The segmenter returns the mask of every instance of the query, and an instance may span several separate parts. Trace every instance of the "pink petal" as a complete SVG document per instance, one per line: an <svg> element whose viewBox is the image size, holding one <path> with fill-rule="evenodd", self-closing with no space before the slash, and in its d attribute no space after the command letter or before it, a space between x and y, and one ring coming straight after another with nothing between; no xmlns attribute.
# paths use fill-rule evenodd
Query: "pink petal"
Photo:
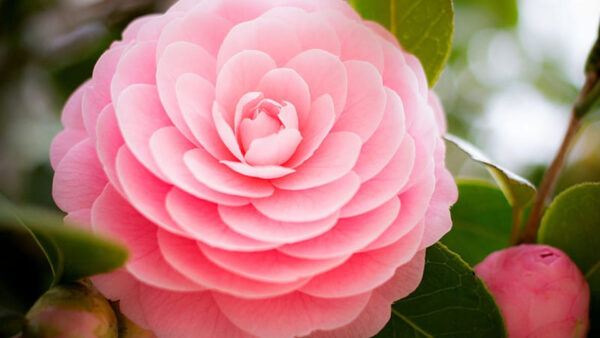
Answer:
<svg viewBox="0 0 600 338"><path fill-rule="evenodd" d="M212 109L215 98L215 88L209 81L196 74L188 73L179 77L176 86L176 93L178 102L184 119L191 132L200 145L214 157L218 159L234 159L234 157L221 140L216 130L212 115Z"/></svg>
<svg viewBox="0 0 600 338"><path fill-rule="evenodd" d="M82 110L82 99L85 91L88 86L89 88L89 80L75 90L75 92L70 96L65 105L62 111L61 116L61 121L63 125L66 129L73 129L84 130L85 128L83 123Z"/></svg>
<svg viewBox="0 0 600 338"><path fill-rule="evenodd" d="M65 223L71 226L82 228L89 231L92 227L91 220L91 208L84 208L86 209L81 209L74 211L69 212L63 219Z"/></svg>
<svg viewBox="0 0 600 338"><path fill-rule="evenodd" d="M263 76L258 85L258 91L263 93L265 98L273 100L280 103L287 102L291 103L294 107L297 114L300 125L302 125L307 118L310 109L311 99L309 88L305 81L294 70L287 68L279 68L270 71Z"/></svg>
<svg viewBox="0 0 600 338"><path fill-rule="evenodd" d="M299 292L273 298L257 300L243 300L235 297L219 294L214 294L214 298L222 311L235 325L252 334L262 338L294 337L307 335L315 329L331 329L346 325L355 319L368 303L370 293L345 298L333 299L325 299L313 297Z"/></svg>
<svg viewBox="0 0 600 338"><path fill-rule="evenodd" d="M196 148L174 127L165 127L155 132L150 139L150 147L153 155L161 170L177 187L198 198L206 200L215 203L236 206L244 205L250 202L246 198L220 193L199 182L192 174L185 164L183 159L186 152Z"/></svg>
<svg viewBox="0 0 600 338"><path fill-rule="evenodd" d="M425 218L426 227L423 242L421 245L422 249L432 245L451 229L452 223L450 212L450 206L455 203L458 197L458 193L456 185L452 176L444 167L442 162L436 169L436 187L427 211Z"/></svg>
<svg viewBox="0 0 600 338"><path fill-rule="evenodd" d="M264 99L263 93L257 92L250 92L243 95L238 102L236 106L234 118L234 132L237 134L239 131L241 121L246 118L251 118L252 112L253 107L258 105L260 101Z"/></svg>
<svg viewBox="0 0 600 338"><path fill-rule="evenodd" d="M272 242L286 242L290 243L300 241L320 235L330 230L337 222L338 218L338 214L336 213L323 219L311 222L298 223L282 222L271 219L258 212L253 206L231 207L220 205L219 210L220 216L227 225L237 232L256 239Z"/></svg>
<svg viewBox="0 0 600 338"><path fill-rule="evenodd" d="M176 42L168 46L158 60L156 78L160 99L166 112L173 123L188 139L192 139L192 135L184 120L177 100L176 87L177 81L181 75L188 73L197 74L212 83L215 81L215 58L203 49L203 48L188 42Z"/></svg>
<svg viewBox="0 0 600 338"><path fill-rule="evenodd" d="M288 293L296 290L307 282L308 278L301 279L290 283L272 283L262 282L251 279L245 278L237 274L230 272L219 267L207 259L202 252L195 241L183 238L164 231L159 231L158 237L160 247L166 260L173 266L191 279L209 289L239 297L248 298L266 298Z"/></svg>
<svg viewBox="0 0 600 338"><path fill-rule="evenodd" d="M158 41L157 56L159 58L170 44L181 41L189 42L197 45L203 48L212 55L216 56L219 48L223 40L231 28L231 23L219 16L205 11L202 7L188 12L183 18L173 20L164 27Z"/></svg>
<svg viewBox="0 0 600 338"><path fill-rule="evenodd" d="M201 200L177 189L173 189L168 194L166 200L166 206L167 210L172 217L179 225L183 229L196 239L214 247L220 248L225 250L246 251L268 250L277 247L278 244L263 242L252 239L232 231L221 219L217 209L218 205L213 203Z"/></svg>
<svg viewBox="0 0 600 338"><path fill-rule="evenodd" d="M258 166L265 165L279 165L285 163L294 153L302 139L299 131L295 129L283 129L276 134L265 137L256 139L252 141L244 157L249 164Z"/></svg>
<svg viewBox="0 0 600 338"><path fill-rule="evenodd" d="M326 184L336 180L344 176L350 172L354 166L358 158L362 144L360 138L355 134L348 132L336 132L328 135L312 157L296 168L296 173L283 178L277 179L272 181L273 185L281 189L292 190L303 190L312 188Z"/></svg>
<svg viewBox="0 0 600 338"><path fill-rule="evenodd" d="M378 128L370 138L363 144L359 158L353 170L360 176L362 182L368 181L383 169L390 161L400 146L406 132L402 102L396 93L391 90L386 88L387 98L385 112L383 118Z"/></svg>
<svg viewBox="0 0 600 338"><path fill-rule="evenodd" d="M282 124L280 120L276 116L272 116L265 112L259 112L254 119L249 118L245 118L240 122L238 133L243 149L245 150L249 149L251 143L256 139L267 137L276 133L281 130Z"/></svg>
<svg viewBox="0 0 600 338"><path fill-rule="evenodd" d="M166 13L161 15L154 17L141 25L137 33L136 38L137 42L150 41L157 41L165 26L172 21L182 15L179 13Z"/></svg>
<svg viewBox="0 0 600 338"><path fill-rule="evenodd" d="M321 50L308 50L296 56L288 62L286 66L295 70L304 80L308 85L310 89L311 98L316 99L327 93L333 100L334 108L337 116L339 116L346 103L348 87L348 77L344 65L337 56Z"/></svg>
<svg viewBox="0 0 600 338"><path fill-rule="evenodd" d="M111 103L109 94L105 94L94 85L90 85L85 91L83 95L81 106L82 117L85 127L85 129L92 139L95 139L96 131L96 122L101 112Z"/></svg>
<svg viewBox="0 0 600 338"><path fill-rule="evenodd" d="M278 250L289 255L301 258L314 259L335 257L343 255L352 254L365 247L374 240L389 227L396 218L400 209L400 203L398 198L394 197L393 199L379 207L367 213L354 217L340 219L336 225L329 231L319 236L304 241L286 245L279 248Z"/></svg>
<svg viewBox="0 0 600 338"><path fill-rule="evenodd" d="M218 70L222 69L223 65L235 55L241 52L249 50L261 51L271 56L278 66L282 66L295 55L301 52L301 47L294 29L282 19L258 18L259 19L241 23L233 27L229 32L221 45L217 59L217 64Z"/></svg>
<svg viewBox="0 0 600 338"><path fill-rule="evenodd" d="M406 53L405 57L407 65L411 67L417 78L419 86L418 85L420 95L425 98L428 96L429 88L428 83L424 69L419 60L416 56Z"/></svg>
<svg viewBox="0 0 600 338"><path fill-rule="evenodd" d="M429 106L433 109L437 126L438 126L439 134L441 136L445 134L447 130L447 125L446 118L443 107L437 95L432 91L430 91L428 97L428 102Z"/></svg>
<svg viewBox="0 0 600 338"><path fill-rule="evenodd" d="M344 63L348 76L348 96L345 108L338 120L334 126L332 131L347 131L352 132L360 136L364 143L367 141L378 127L383 117L386 103L386 93L383 86L381 76L373 66L368 63L359 61L348 61Z"/></svg>
<svg viewBox="0 0 600 338"><path fill-rule="evenodd" d="M262 77L268 72L276 67L275 61L267 54L261 51L247 50L239 53L228 59L221 69L218 74L216 85L216 99L225 111L225 119L229 125L233 126L235 107L242 96L247 93L255 91Z"/></svg>
<svg viewBox="0 0 600 338"><path fill-rule="evenodd" d="M110 92L111 90L111 97L113 102L118 102L119 96L122 91L129 86L135 84L155 84L156 80L155 76L156 72L156 59L154 55L156 48L156 42L150 41L137 43L123 53L117 65L116 71L111 83Z"/></svg>
<svg viewBox="0 0 600 338"><path fill-rule="evenodd" d="M68 212L91 207L95 199L99 196L107 182L107 178L97 157L93 142L88 138L71 148L57 167L53 181L53 197L58 207L64 211Z"/></svg>
<svg viewBox="0 0 600 338"><path fill-rule="evenodd" d="M138 161L127 147L123 146L119 150L116 161L116 172L123 189L125 196L134 208L155 224L167 230L180 235L187 235L171 218L167 212L165 206L165 197L172 187L157 178L145 168Z"/></svg>
<svg viewBox="0 0 600 338"><path fill-rule="evenodd" d="M151 14L149 15L142 16L135 19L129 23L122 33L122 40L125 42L129 42L137 38L137 35L141 27L150 21L155 19L161 15L157 14Z"/></svg>
<svg viewBox="0 0 600 338"><path fill-rule="evenodd" d="M266 216L276 220L288 222L306 222L318 220L333 214L352 199L360 187L360 180L356 174L351 172L341 178L328 184L314 188L300 191L276 190L272 196L266 198L253 200L252 203L256 209Z"/></svg>
<svg viewBox="0 0 600 338"><path fill-rule="evenodd" d="M137 279L154 286L172 291L186 291L201 290L202 288L195 284L168 265L162 256L158 247L157 236L157 227L142 216L130 206L128 202L122 198L116 190L109 184L94 204L92 212L92 222L95 230L113 236L120 241L125 242L131 254L126 266L127 270L133 274Z"/></svg>
<svg viewBox="0 0 600 338"><path fill-rule="evenodd" d="M312 260L296 258L282 253L276 250L263 251L257 252L239 252L223 250L211 247L200 242L198 242L199 247L207 258L219 267L244 277L259 281L277 283L287 283L297 281L306 277L310 277L338 266L347 260L350 256L345 256L328 259Z"/></svg>
<svg viewBox="0 0 600 338"><path fill-rule="evenodd" d="M196 179L210 188L222 193L238 196L256 198L266 197L273 194L274 189L269 182L254 178L247 177L239 174L233 171L223 164L216 161L211 155L201 148L197 148L189 151L184 156L184 162L193 175Z"/></svg>
<svg viewBox="0 0 600 338"><path fill-rule="evenodd" d="M239 162L229 161L220 161L231 169L240 174L251 177L266 179L273 179L282 177L290 174L295 172L295 170L286 167L271 165L273 166L252 166L248 164Z"/></svg>
<svg viewBox="0 0 600 338"><path fill-rule="evenodd" d="M377 22L373 21L363 21L363 24L368 27L375 33L388 42L394 46L398 48L402 48L401 47L396 37L386 28Z"/></svg>
<svg viewBox="0 0 600 338"><path fill-rule="evenodd" d="M310 12L329 11L338 12L343 14L347 17L351 19L356 21L361 20L360 16L348 3L344 1L332 0L282 0L280 5L291 6L295 7L302 8Z"/></svg>
<svg viewBox="0 0 600 338"><path fill-rule="evenodd" d="M121 134L114 109L112 104L109 104L102 112L98 118L97 127L96 152L97 150L98 157L103 166L104 171L109 180L116 189L122 191L116 172L116 159L118 151L125 142Z"/></svg>
<svg viewBox="0 0 600 338"><path fill-rule="evenodd" d="M140 300L141 308L136 311L143 311L151 329L158 337L173 338L211 338L215 337L248 338L253 338L231 323L223 314L213 299L213 293L208 291L192 293L177 293L140 285Z"/></svg>
<svg viewBox="0 0 600 338"><path fill-rule="evenodd" d="M303 141L299 145L295 153L292 157L285 165L289 167L296 167L312 156L315 151L321 144L333 126L335 120L335 116L333 102L329 95L323 95L312 103L309 117L305 124L301 129L301 133L303 137Z"/></svg>
<svg viewBox="0 0 600 338"><path fill-rule="evenodd" d="M138 84L130 86L121 93L120 98L115 108L118 123L126 144L137 159L149 170L155 175L166 181L164 174L161 172L152 156L149 145L150 138L154 132L163 127L172 125L168 117L165 113L160 102L155 86L151 85Z"/></svg>
<svg viewBox="0 0 600 338"><path fill-rule="evenodd" d="M61 131L53 140L50 149L50 162L53 169L56 169L59 164L71 148L82 141L88 137L86 130L74 129L70 129L68 128Z"/></svg>
<svg viewBox="0 0 600 338"><path fill-rule="evenodd" d="M399 193L406 183L412 170L415 159L415 150L414 141L409 137L405 137L399 149L385 168L374 177L361 185L359 190L351 201L342 208L342 217L348 217L360 214L366 212L375 208Z"/></svg>
<svg viewBox="0 0 600 338"><path fill-rule="evenodd" d="M244 21L248 21L256 18L275 5L272 0L256 0L249 2L241 2L238 0L204 0L202 3L203 8L210 13L214 13L225 18L234 24L236 24Z"/></svg>
<svg viewBox="0 0 600 338"><path fill-rule="evenodd" d="M383 284L391 278L398 267L410 261L417 252L423 233L424 226L420 226L414 229L408 234L392 245L375 250L355 254L343 264L331 270L312 278L310 282L301 288L302 292L315 296L328 298L347 297L369 291Z"/></svg>
<svg viewBox="0 0 600 338"><path fill-rule="evenodd" d="M243 161L244 157L242 154L240 147L231 127L225 120L223 114L223 110L217 102L214 102L212 113L213 120L220 138L227 148L238 160Z"/></svg>

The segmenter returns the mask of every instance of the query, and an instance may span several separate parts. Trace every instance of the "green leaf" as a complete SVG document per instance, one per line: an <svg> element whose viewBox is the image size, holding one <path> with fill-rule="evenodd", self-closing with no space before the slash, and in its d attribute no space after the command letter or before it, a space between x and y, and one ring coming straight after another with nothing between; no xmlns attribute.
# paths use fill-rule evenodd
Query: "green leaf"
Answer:
<svg viewBox="0 0 600 338"><path fill-rule="evenodd" d="M457 180L459 198L456 204L451 209L453 224L452 230L440 240L451 249L456 252L467 262L472 266L476 265L491 253L509 247L511 229L512 209L501 190L487 182L474 180Z"/></svg>
<svg viewBox="0 0 600 338"><path fill-rule="evenodd" d="M427 249L425 270L422 282L416 290L409 296L393 304L392 309L392 317L386 326L376 337L386 338L395 337L480 337L493 338L506 336L504 323L499 310L493 298L482 281L478 278L470 267L456 254L446 248L443 244L438 243Z"/></svg>
<svg viewBox="0 0 600 338"><path fill-rule="evenodd" d="M574 108L574 112L577 117L581 118L591 111L591 109L600 99L600 29L599 27L598 37L594 45L591 50L585 66L586 81L576 102Z"/></svg>
<svg viewBox="0 0 600 338"><path fill-rule="evenodd" d="M600 307L600 183L587 183L574 186L559 194L548 208L542 220L538 235L538 241L558 248L565 252L580 268L588 281L592 294L592 304L591 309L596 317L592 319L593 329L600 333Z"/></svg>
<svg viewBox="0 0 600 338"><path fill-rule="evenodd" d="M398 39L404 49L418 57L425 70L430 88L435 84L450 54L454 29L454 12L452 0L349 0L350 4L362 15L364 19L376 21L392 32Z"/></svg>
<svg viewBox="0 0 600 338"><path fill-rule="evenodd" d="M449 134L444 137L449 144L456 147L461 150L472 160L485 166L494 178L505 195L509 203L514 207L523 210L532 203L535 197L536 191L535 187L525 179L498 165L493 163L475 147L469 143L455 136Z"/></svg>
<svg viewBox="0 0 600 338"><path fill-rule="evenodd" d="M112 241L75 227L64 225L62 218L59 214L37 208L24 208L18 209L0 202L0 227L29 232L45 254L54 276L54 283L71 281L97 274L109 272L121 266L126 260L128 255L127 251L123 246Z"/></svg>
<svg viewBox="0 0 600 338"><path fill-rule="evenodd" d="M17 312L7 309L0 306L0 337L11 337L19 333L23 327L24 319L23 315Z"/></svg>

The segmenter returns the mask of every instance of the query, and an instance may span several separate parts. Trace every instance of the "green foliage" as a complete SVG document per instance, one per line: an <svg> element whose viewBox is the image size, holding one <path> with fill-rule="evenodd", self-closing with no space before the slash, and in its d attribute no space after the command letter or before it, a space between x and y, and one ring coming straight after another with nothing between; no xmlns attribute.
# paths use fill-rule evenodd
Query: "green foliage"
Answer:
<svg viewBox="0 0 600 338"><path fill-rule="evenodd" d="M442 244L438 243L427 249L424 276L420 285L411 295L393 304L392 309L392 317L386 326L376 337L386 338L395 337L483 337L490 338L506 336L504 323L499 310L493 298L482 281L478 278L470 267L456 254L449 250Z"/></svg>
<svg viewBox="0 0 600 338"><path fill-rule="evenodd" d="M600 333L600 307L600 183L588 183L572 187L558 195L548 209L542 220L541 226L538 233L538 242L562 249L577 264L584 274L590 286L592 293L591 315L592 328L596 333Z"/></svg>
<svg viewBox="0 0 600 338"><path fill-rule="evenodd" d="M491 253L505 248L509 246L511 227L512 209L502 192L497 188L486 182L473 180L462 180L458 182L459 198L456 204L451 209L453 224L453 228L441 241L451 249L456 252L468 263L473 266L479 263Z"/></svg>
<svg viewBox="0 0 600 338"><path fill-rule="evenodd" d="M376 1L368 0L349 0L350 4L362 15L364 19L377 21L393 33L405 50L417 56L424 68L431 88L435 84L450 54L454 29L454 8L451 0L380 0Z"/></svg>

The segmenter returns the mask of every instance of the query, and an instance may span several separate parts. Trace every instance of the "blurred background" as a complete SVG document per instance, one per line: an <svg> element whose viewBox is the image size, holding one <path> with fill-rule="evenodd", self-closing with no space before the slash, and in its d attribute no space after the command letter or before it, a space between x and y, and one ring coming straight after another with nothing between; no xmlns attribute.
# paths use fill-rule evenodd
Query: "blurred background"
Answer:
<svg viewBox="0 0 600 338"><path fill-rule="evenodd" d="M584 80L582 68L590 48L597 34L600 15L600 0L455 0L456 14L456 31L453 51L448 65L435 89L442 99L448 115L449 131L474 143L494 160L537 183L545 167L557 149L566 128L570 106ZM61 108L70 93L91 75L95 61L133 18L148 13L164 11L173 0L0 0L0 193L13 201L54 207L51 197L52 172L48 160L48 151L51 140L61 128L59 120ZM579 181L600 180L600 123L592 122L600 113L596 111L590 118L570 159L558 190ZM476 168L454 159L456 154L450 153L450 166L456 175L480 175Z"/></svg>

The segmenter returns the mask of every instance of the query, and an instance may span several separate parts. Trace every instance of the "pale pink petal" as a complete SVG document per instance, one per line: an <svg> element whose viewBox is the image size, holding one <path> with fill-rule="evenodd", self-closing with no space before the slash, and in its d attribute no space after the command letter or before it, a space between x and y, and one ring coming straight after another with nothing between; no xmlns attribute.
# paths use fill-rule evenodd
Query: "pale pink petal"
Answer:
<svg viewBox="0 0 600 338"><path fill-rule="evenodd" d="M310 282L301 288L302 292L315 296L329 298L345 297L369 291L383 284L391 278L398 267L408 262L413 258L417 251L423 235L423 225L414 229L395 243L379 249L355 254L343 264L331 270L312 278Z"/></svg>
<svg viewBox="0 0 600 338"><path fill-rule="evenodd" d="M332 10L343 13L347 17L351 19L356 21L361 20L360 16L346 1L330 0L282 0L279 5L291 6L295 7L302 8L310 12L316 12L323 11Z"/></svg>
<svg viewBox="0 0 600 338"><path fill-rule="evenodd" d="M338 217L337 213L322 219L311 222L298 223L277 221L269 218L260 213L251 205L239 207L229 207L220 205L219 210L220 216L227 225L237 232L256 239L273 242L290 243L300 241L320 235L328 231L337 223Z"/></svg>
<svg viewBox="0 0 600 338"><path fill-rule="evenodd" d="M276 133L281 130L282 124L280 120L276 116L272 116L268 113L264 112L258 112L257 116L254 119L250 118L244 118L239 125L238 135L244 150L248 150L253 140L261 138L267 137Z"/></svg>
<svg viewBox="0 0 600 338"><path fill-rule="evenodd" d="M338 222L331 230L319 236L304 241L286 245L277 250L295 257L313 259L335 257L354 253L365 247L385 231L396 218L400 209L400 203L398 198L394 197L393 199L379 207L367 213L357 216L349 218L342 218Z"/></svg>
<svg viewBox="0 0 600 338"><path fill-rule="evenodd" d="M265 98L273 100L280 103L289 102L294 106L300 126L303 125L308 116L310 110L311 100L310 91L308 86L304 80L294 70L287 68L280 68L269 71L260 81L257 90L263 93Z"/></svg>
<svg viewBox="0 0 600 338"><path fill-rule="evenodd" d="M360 179L355 173L351 172L341 178L328 184L314 188L300 191L276 190L272 196L266 198L253 200L252 203L256 209L266 216L273 219L288 222L307 222L321 219L333 214L352 199L359 189L360 185Z"/></svg>
<svg viewBox="0 0 600 338"><path fill-rule="evenodd" d="M152 18L152 19L145 22L141 25L137 33L136 38L137 42L150 41L157 41L161 33L166 25L173 20L181 16L181 13L165 13L165 14L158 16Z"/></svg>
<svg viewBox="0 0 600 338"><path fill-rule="evenodd" d="M350 256L345 256L327 259L312 260L293 257L274 250L255 252L239 252L223 250L211 247L200 242L197 243L206 257L215 264L228 271L241 275L241 276L259 281L277 283L285 283L297 281L306 277L310 277L329 270L341 264L347 260Z"/></svg>
<svg viewBox="0 0 600 338"><path fill-rule="evenodd" d="M276 296L288 293L296 290L307 282L309 278L300 279L300 280L288 283L272 283L262 282L251 279L245 278L237 274L232 273L217 266L206 258L203 254L195 241L183 238L164 231L159 231L158 237L160 247L166 259L169 263L188 277L193 280L209 289L243 298L263 298Z"/></svg>
<svg viewBox="0 0 600 338"><path fill-rule="evenodd" d="M136 84L129 87L122 92L115 109L117 120L126 144L138 160L149 170L155 175L166 181L164 174L161 172L152 156L149 145L150 138L154 132L163 127L172 126L171 122L163 110L155 85Z"/></svg>
<svg viewBox="0 0 600 338"><path fill-rule="evenodd" d="M81 209L90 208L96 198L99 196L107 182L107 178L103 171L95 151L93 142L88 138L71 148L59 164L56 169L53 181L53 189L52 193L54 200L59 208L66 212L75 211Z"/></svg>
<svg viewBox="0 0 600 338"><path fill-rule="evenodd" d="M264 99L263 93L257 92L250 92L243 95L238 102L236 106L234 118L234 122L233 127L236 134L239 132L240 125L242 120L246 118L251 118L253 112L252 108L257 106L260 101Z"/></svg>
<svg viewBox="0 0 600 338"><path fill-rule="evenodd" d="M92 139L95 139L96 131L96 123L100 114L111 102L109 94L104 94L93 85L89 85L89 86L83 95L81 107L82 116L85 127L85 129Z"/></svg>
<svg viewBox="0 0 600 338"><path fill-rule="evenodd" d="M111 48L102 54L93 69L92 80L90 84L94 90L93 90L97 97L99 99L106 103L110 100L110 88L113 77L117 68L118 63L123 54L131 44ZM87 124L93 120L85 121L86 117L84 115L84 121L86 124L86 128L90 128L92 126Z"/></svg>
<svg viewBox="0 0 600 338"><path fill-rule="evenodd" d="M360 186L360 189L351 201L342 208L342 217L348 217L360 214L375 208L399 193L407 182L411 173L415 159L415 148L413 139L410 137L405 137L400 147L390 162L374 177Z"/></svg>
<svg viewBox="0 0 600 338"><path fill-rule="evenodd" d="M176 87L177 81L181 75L188 73L196 74L204 78L213 84L216 78L214 57L204 50L203 48L188 42L176 42L167 47L158 61L156 77L159 95L162 103L166 112L173 123L188 139L192 139L192 135L184 120L177 100Z"/></svg>
<svg viewBox="0 0 600 338"><path fill-rule="evenodd" d="M155 224L167 230L180 235L187 235L171 218L168 214L165 207L165 197L172 187L153 175L140 163L126 146L122 146L118 152L116 163L116 172L123 189L124 194L133 207Z"/></svg>
<svg viewBox="0 0 600 338"><path fill-rule="evenodd" d="M285 128L298 129L299 127L298 115L296 109L293 105L286 103L285 102L277 116L280 121Z"/></svg>
<svg viewBox="0 0 600 338"><path fill-rule="evenodd" d="M210 188L222 193L232 195L245 197L258 198L270 196L274 192L274 188L269 182L254 178L244 176L231 170L227 166L216 161L211 155L201 148L197 148L189 151L184 156L184 162L193 175L196 179Z"/></svg>
<svg viewBox="0 0 600 338"><path fill-rule="evenodd" d="M220 248L225 250L246 251L256 251L272 249L278 246L278 244L263 242L252 239L237 233L230 229L221 219L217 209L218 205L213 203L198 199L178 189L173 189L168 194L166 200L166 206L167 210L171 216L179 225L183 229L196 239L214 247Z"/></svg>
<svg viewBox="0 0 600 338"><path fill-rule="evenodd" d="M192 282L176 271L165 261L158 247L157 236L157 227L132 208L127 201L123 199L115 189L109 184L95 202L92 211L92 221L94 229L98 232L113 236L118 240L124 242L130 251L130 255L126 267L137 279L154 286L172 291L184 291L203 290L200 286Z"/></svg>
<svg viewBox="0 0 600 338"><path fill-rule="evenodd" d="M348 87L348 76L344 64L340 61L339 57L322 50L313 49L301 53L289 61L286 66L295 70L304 80L308 85L310 89L311 98L316 99L327 93L333 100L334 108L337 117L340 115L346 103Z"/></svg>
<svg viewBox="0 0 600 338"><path fill-rule="evenodd" d="M309 117L305 124L301 129L301 133L303 137L302 141L299 145L291 159L286 164L287 167L295 167L302 163L312 156L315 151L321 144L333 126L335 119L335 113L332 98L328 95L323 95L312 103Z"/></svg>
<svg viewBox="0 0 600 338"><path fill-rule="evenodd" d="M336 180L344 176L350 172L354 166L358 158L362 144L360 138L355 134L348 132L336 132L328 135L312 157L296 168L296 173L272 181L273 185L281 189L292 190L302 190L312 188L326 184Z"/></svg>
<svg viewBox="0 0 600 338"><path fill-rule="evenodd" d="M118 151L125 142L121 134L114 109L112 104L109 104L102 112L98 118L97 127L96 149L98 157L109 180L117 190L122 191L116 172L116 165L115 163Z"/></svg>
<svg viewBox="0 0 600 338"><path fill-rule="evenodd" d="M159 40L156 55L159 59L168 45L180 41L190 42L203 48L212 55L216 56L219 48L224 38L231 28L231 23L217 15L205 11L200 7L189 12L182 18L173 20L163 28Z"/></svg>
<svg viewBox="0 0 600 338"><path fill-rule="evenodd" d="M217 69L221 70L224 64L235 55L243 51L252 50L264 52L272 57L278 66L282 66L294 56L301 52L302 48L294 30L289 24L280 18L276 19L266 18L257 18L259 19L241 23L233 27L229 32L221 45L217 59Z"/></svg>
<svg viewBox="0 0 600 338"><path fill-rule="evenodd" d="M159 14L149 14L151 15L146 15L139 17L135 19L129 23L122 33L122 38L123 42L129 42L137 38L137 35L141 27L151 20L153 20L160 16Z"/></svg>
<svg viewBox="0 0 600 338"><path fill-rule="evenodd" d="M363 24L371 29L371 30L382 38L396 47L400 49L401 47L399 43L397 38L386 28L379 23L374 21L363 21Z"/></svg>
<svg viewBox="0 0 600 338"><path fill-rule="evenodd" d="M295 172L296 170L280 166L273 165L267 166L253 166L245 163L230 161L220 161L231 169L240 174L251 177L266 179L274 179L282 177L290 174Z"/></svg>
<svg viewBox="0 0 600 338"><path fill-rule="evenodd" d="M137 43L123 53L117 65L116 71L111 83L111 97L113 102L118 102L120 93L129 86L135 84L155 84L156 80L155 76L156 72L156 60L154 56L156 48L156 42L151 41Z"/></svg>
<svg viewBox="0 0 600 338"><path fill-rule="evenodd" d="M418 79L418 83L419 93L421 97L427 98L429 89L427 78L423 67L421 63L417 57L411 54L405 53L405 59L407 64L413 71Z"/></svg>
<svg viewBox="0 0 600 338"><path fill-rule="evenodd" d="M378 293L391 302L407 297L410 294L417 288L421 281L424 274L426 250L418 250L411 260L398 268L392 278L383 285L373 291Z"/></svg>
<svg viewBox="0 0 600 338"><path fill-rule="evenodd" d="M161 170L177 187L198 198L207 200L215 203L234 206L244 205L250 202L246 198L220 193L199 182L192 174L185 164L183 159L186 152L197 147L192 144L174 127L165 127L155 132L150 139L150 147L153 155Z"/></svg>
<svg viewBox="0 0 600 338"><path fill-rule="evenodd" d="M214 13L225 18L234 24L256 18L276 4L271 0L262 0L244 1L240 2L239 0L204 0L201 5L207 12Z"/></svg>
<svg viewBox="0 0 600 338"><path fill-rule="evenodd" d="M425 248L430 246L436 242L445 234L449 231L452 225L452 221L450 213L450 206L455 203L458 197L458 193L456 185L452 176L449 171L445 169L443 162L436 167L436 185L435 190L430 202L425 218L425 225L426 223L425 233L421 247Z"/></svg>
<svg viewBox="0 0 600 338"><path fill-rule="evenodd" d="M230 322L223 314L213 299L213 293L208 291L191 293L177 293L140 285L140 307L137 311L142 311L147 319L150 328L158 337L173 338L212 338L216 337L239 338L252 338L252 336L244 332Z"/></svg>
<svg viewBox="0 0 600 338"><path fill-rule="evenodd" d="M444 135L447 130L447 125L446 118L444 112L443 107L437 95L432 91L430 91L428 97L428 103L433 109L440 136Z"/></svg>
<svg viewBox="0 0 600 338"><path fill-rule="evenodd" d="M221 140L225 145L232 155L236 157L239 161L243 161L244 157L241 151L240 147L231 127L225 120L223 114L223 110L217 102L214 102L212 111L212 115L215 126L218 134Z"/></svg>
<svg viewBox="0 0 600 338"><path fill-rule="evenodd" d="M68 129L73 129L84 130L85 128L83 121L82 112L82 101L84 93L87 87L89 87L89 80L88 80L75 90L75 91L69 98L65 104L61 114L61 122L64 127Z"/></svg>
<svg viewBox="0 0 600 338"><path fill-rule="evenodd" d="M251 142L249 147L244 156L244 158L249 164L258 166L265 165L279 165L285 163L294 153L301 141L302 137L299 131L295 129L283 129L276 134L273 134L266 137L256 139Z"/></svg>
<svg viewBox="0 0 600 338"><path fill-rule="evenodd" d="M368 181L383 169L390 161L400 146L406 132L402 102L396 93L391 90L386 88L387 98L385 112L382 120L378 128L365 144L362 145L361 152L356 165L353 170L361 177L362 182Z"/></svg>
<svg viewBox="0 0 600 338"><path fill-rule="evenodd" d="M370 293L345 298L333 299L324 299L310 296L299 292L273 298L258 300L243 300L235 297L219 294L213 294L219 307L223 312L235 325L252 334L262 338L295 337L305 335L316 329L331 329L346 325L355 319L365 307L370 297Z"/></svg>
<svg viewBox="0 0 600 338"><path fill-rule="evenodd" d="M360 136L363 142L367 141L378 127L383 117L386 103L386 95L379 72L373 66L368 63L359 61L348 61L344 63L348 76L348 97L344 110L334 126L332 131L347 131L352 132Z"/></svg>
<svg viewBox="0 0 600 338"><path fill-rule="evenodd" d="M76 129L63 129L53 140L50 149L50 162L53 169L56 169L59 164L71 148L82 141L88 137L88 133L84 130Z"/></svg>
<svg viewBox="0 0 600 338"><path fill-rule="evenodd" d="M234 159L234 157L221 140L216 130L212 115L212 109L215 98L215 90L214 85L207 80L196 74L188 73L179 77L176 84L176 93L178 102L184 119L191 132L200 145L214 157L218 159Z"/></svg>
<svg viewBox="0 0 600 338"><path fill-rule="evenodd" d="M228 59L218 74L216 85L216 99L223 107L225 111L225 120L233 127L234 115L236 106L241 97L246 93L255 91L262 77L268 72L276 67L275 61L266 53L259 51L246 50L239 53Z"/></svg>

